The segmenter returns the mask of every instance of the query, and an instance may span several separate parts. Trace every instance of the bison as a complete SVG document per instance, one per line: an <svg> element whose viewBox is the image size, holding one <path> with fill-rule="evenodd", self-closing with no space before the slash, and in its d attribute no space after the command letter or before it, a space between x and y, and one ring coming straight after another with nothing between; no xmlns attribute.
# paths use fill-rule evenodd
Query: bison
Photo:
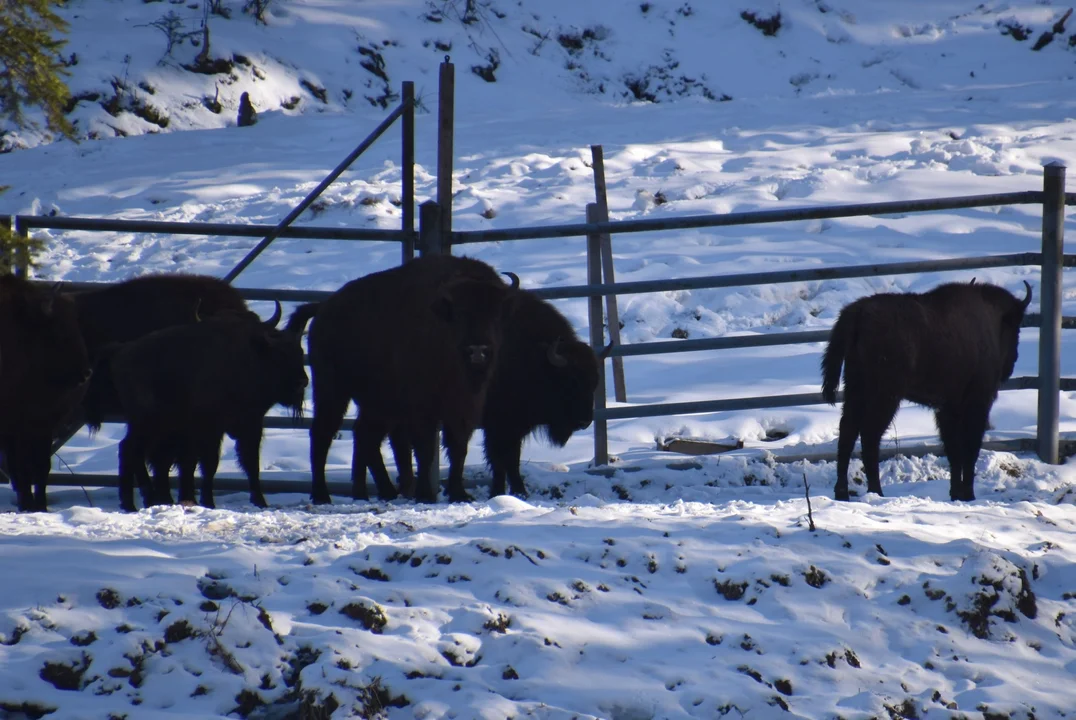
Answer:
<svg viewBox="0 0 1076 720"><path fill-rule="evenodd" d="M70 293L78 309L79 323L89 353L94 362L102 362L99 356L111 344L133 341L155 331L169 327L189 324L224 313L249 313L247 306L238 290L226 282L212 276L180 273L143 275L101 288ZM172 501L168 481L168 469L179 457L165 453L163 449L153 459L156 490L148 495L145 487L142 498L146 504ZM110 387L110 373L104 373L91 381L90 396L94 397L98 416L121 414L120 399L104 391L103 383ZM65 431L68 437L86 419L81 411ZM270 327L277 327L283 311L277 302L274 314L266 323Z"/></svg>
<svg viewBox="0 0 1076 720"><path fill-rule="evenodd" d="M848 465L857 436L861 438L863 463L870 493L882 494L879 478L879 450L881 438L904 399L934 409L937 427L950 465L950 499L974 501L974 467L1000 385L1012 375L1017 358L1020 327L1033 293L1025 280L1026 296L1022 301L1003 288L988 284L945 283L926 293L882 293L856 300L841 310L821 362L823 398L834 406L843 363L845 394L839 430L836 500L849 500Z"/></svg>
<svg viewBox="0 0 1076 720"><path fill-rule="evenodd" d="M420 476L427 478L437 451L435 436L440 423L450 464L449 498L463 497L463 467L469 438L480 421L485 389L496 361L501 332L501 305L510 289L490 266L475 259L449 256L424 256L397 267L350 281L322 303L300 306L289 319L287 328L298 333L312 317L308 343L313 380L314 416L311 431L312 500L316 503L331 503L324 470L329 448L351 400L360 407L354 430L355 455L364 468L380 457L380 445L389 432L405 432L416 441L415 450ZM414 494L419 501L436 502L436 489L423 482ZM377 479L380 497L395 497L396 491L386 476Z"/></svg>
<svg viewBox="0 0 1076 720"><path fill-rule="evenodd" d="M89 357L77 323L76 309L72 301L59 292L59 285L46 289L11 275L0 276L0 351L4 357L0 377L0 439L20 511L47 510L46 487L51 464L51 445L53 435L80 402L92 373Z"/></svg>
<svg viewBox="0 0 1076 720"><path fill-rule="evenodd" d="M142 487L148 484L145 465L149 458L156 473L175 459L180 468L181 499L193 498L194 468L201 463L203 478L201 505L214 507L212 486L224 434L234 438L239 462L250 482L250 501L261 508L267 506L260 485L260 450L264 416L273 405L280 404L301 415L305 389L308 383L299 336L269 327L250 313L223 313L194 324L164 328L132 342L110 348L107 365L109 388L102 384L104 398L115 392L127 421L127 434L120 444L120 503L123 510L134 511L133 485L136 478ZM93 395L87 398L87 420L98 427L103 417Z"/></svg>
<svg viewBox="0 0 1076 720"><path fill-rule="evenodd" d="M525 290L513 290L503 305L503 333L499 356L487 390L480 426L483 430L485 457L492 473L491 496L506 493L506 477L513 495L526 496L526 489L520 470L521 449L526 436L538 432L556 446L563 447L575 432L587 428L593 420L594 395L600 376L599 361L608 355L611 344L599 355L578 339L569 321L550 303ZM402 433L393 433L390 441L403 488L412 482L409 438ZM365 468L354 458L352 469L353 489L365 492ZM388 475L378 454L370 470L375 478Z"/></svg>

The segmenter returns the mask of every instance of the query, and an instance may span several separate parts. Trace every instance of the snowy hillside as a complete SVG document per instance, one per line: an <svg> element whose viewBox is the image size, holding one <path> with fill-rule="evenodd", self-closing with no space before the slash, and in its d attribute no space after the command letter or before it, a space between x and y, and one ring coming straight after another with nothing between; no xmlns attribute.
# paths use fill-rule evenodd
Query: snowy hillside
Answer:
<svg viewBox="0 0 1076 720"><path fill-rule="evenodd" d="M558 449L530 440L523 450L531 500L486 499L479 432L472 445L467 474L481 501L462 506L361 503L312 508L298 495L271 495L272 511L256 512L235 494L217 510L162 508L121 516L113 489L58 489L49 516L0 516L0 566L11 581L0 603L0 717L109 718L233 717L548 718L1065 718L1076 708L1076 561L1069 538L1076 527L1072 467L1046 467L1030 456L982 452L976 503L950 504L945 458L895 459L883 464L884 497L832 503L835 465L773 462L836 448L839 408L811 406L611 422L612 472L594 474L590 430ZM72 113L83 142L49 142L43 134L0 127L0 213L275 224L382 120L405 79L417 83L417 201L434 195L437 67L447 54L456 66L455 229L498 228L580 221L594 194L589 145L602 144L614 220L1040 189L1044 162L1076 163L1076 22L1061 3L811 1L722 3L525 0L468 4L465 0L271 0L261 24L235 0L222 0L208 16L208 55L199 2L69 1ZM620 236L612 240L618 281L1032 251L1040 248L1041 208L1018 206ZM1018 291L1029 280L1038 310L1039 272L1031 267L621 296L625 343L823 329L855 298L883 290L920 290L973 276ZM821 344L629 358L625 363L630 404L818 391ZM106 282L156 270L226 273L256 243L251 239L49 231L38 277ZM393 244L279 240L237 279L239 286L334 290L349 279L400 262ZM297 221L304 225L399 228L400 136L393 129ZM528 288L581 284L585 277L584 241L570 239L478 244L456 249L518 274ZM121 426L107 426L95 437L79 433L58 455L57 472L114 473ZM262 453L265 481L309 478L308 437L299 430L267 431ZM1037 396L1019 390L1000 394L987 438L1033 438ZM937 441L931 412L903 407L884 442L889 449ZM744 440L743 451L689 459L655 449L669 436ZM1015 375L1036 375L1038 332L1024 329ZM346 480L352 451L346 433L331 449L329 478ZM171 12L189 33L165 58L166 34L152 25ZM238 100L247 91L260 117L253 127L236 128ZM1061 370L1076 377L1076 336L1065 332ZM586 338L585 303L556 302ZM1063 393L1061 431L1076 431L1076 403ZM1065 278L1064 314L1076 316L1076 285ZM240 476L229 441L221 474ZM808 529L805 483L809 483L816 533Z"/></svg>

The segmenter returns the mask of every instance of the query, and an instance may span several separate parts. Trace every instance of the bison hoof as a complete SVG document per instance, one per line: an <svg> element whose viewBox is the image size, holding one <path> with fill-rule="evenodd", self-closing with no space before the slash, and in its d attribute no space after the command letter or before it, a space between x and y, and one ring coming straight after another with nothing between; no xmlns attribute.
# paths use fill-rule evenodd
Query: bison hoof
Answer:
<svg viewBox="0 0 1076 720"><path fill-rule="evenodd" d="M454 503L469 502L473 501L473 497L465 491L461 490L454 492L449 492L448 497L449 502Z"/></svg>
<svg viewBox="0 0 1076 720"><path fill-rule="evenodd" d="M851 500L850 496L849 491L846 490L842 491L834 491L834 500L839 501L846 502Z"/></svg>
<svg viewBox="0 0 1076 720"><path fill-rule="evenodd" d="M423 493L417 493L415 499L416 503L429 504L437 504L438 500L436 497L429 494Z"/></svg>
<svg viewBox="0 0 1076 720"><path fill-rule="evenodd" d="M327 494L316 494L311 496L311 500L313 504L318 505L323 505L332 504L331 497Z"/></svg>
<svg viewBox="0 0 1076 720"><path fill-rule="evenodd" d="M263 494L259 493L257 494L252 494L250 497L250 502L254 505L259 508L267 508L268 504Z"/></svg>

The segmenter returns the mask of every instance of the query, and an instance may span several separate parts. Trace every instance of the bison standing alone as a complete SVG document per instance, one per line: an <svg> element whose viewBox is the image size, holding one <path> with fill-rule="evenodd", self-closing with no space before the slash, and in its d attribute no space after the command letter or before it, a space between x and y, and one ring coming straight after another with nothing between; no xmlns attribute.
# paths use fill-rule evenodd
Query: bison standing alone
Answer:
<svg viewBox="0 0 1076 720"><path fill-rule="evenodd" d="M78 327L75 305L55 288L49 290L36 287L26 280L9 275L0 277L0 352L4 361L0 377L0 439L15 491L19 510L46 510L46 485L51 466L51 445L53 435L80 402L92 373L85 345Z"/></svg>
<svg viewBox="0 0 1076 720"><path fill-rule="evenodd" d="M1020 327L1033 292L1025 280L1027 292L1022 302L1002 287L986 284L948 283L921 294L882 293L857 300L843 308L835 324L821 364L824 400L834 406L844 364L845 395L839 431L836 500L849 500L848 465L857 437L861 438L863 463L869 491L882 495L879 477L879 452L881 439L903 399L932 408L950 466L950 499L974 501L974 468L988 423L989 414L1001 384L1011 377L1017 358Z"/></svg>

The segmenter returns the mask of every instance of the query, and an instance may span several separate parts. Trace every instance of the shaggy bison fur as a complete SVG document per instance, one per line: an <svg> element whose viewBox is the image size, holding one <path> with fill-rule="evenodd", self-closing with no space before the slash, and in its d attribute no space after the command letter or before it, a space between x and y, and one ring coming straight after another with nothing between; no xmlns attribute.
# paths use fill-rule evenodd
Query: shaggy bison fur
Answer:
<svg viewBox="0 0 1076 720"><path fill-rule="evenodd" d="M428 479L437 450L436 433L440 424L450 464L449 498L465 498L462 476L468 441L480 419L486 387L497 356L501 332L501 306L509 289L489 265L466 257L424 256L397 267L350 281L322 303L300 306L289 319L287 328L299 333L312 316L308 342L313 380L314 416L311 431L312 500L316 503L331 502L324 472L329 448L351 400L360 407L354 430L354 454L361 466L385 468L380 458L380 445L388 433L403 433L414 439L419 476ZM386 473L376 478L380 498L396 497L396 492ZM423 481L414 494L419 501L436 502L436 489Z"/></svg>
<svg viewBox="0 0 1076 720"><path fill-rule="evenodd" d="M307 381L302 350L298 335L272 328L251 313L222 313L197 323L166 328L113 348L106 362L110 387L100 384L105 398L114 391L129 426L119 448L121 508L134 511L133 482L147 488L146 460L150 459L156 473L175 458L180 469L180 500L193 502L195 465L201 464L203 478L201 505L214 507L212 485L225 433L234 439L239 462L250 482L250 501L261 508L267 505L260 486L260 449L264 417L272 406L279 403L300 415ZM103 420L95 395L87 396L87 417L92 426Z"/></svg>
<svg viewBox="0 0 1076 720"><path fill-rule="evenodd" d="M834 405L843 363L845 392L839 431L836 500L849 500L848 477L849 460L857 438L861 438L863 463L869 491L882 495L879 477L879 443L903 399L935 409L935 419L950 465L950 496L952 500L974 500L974 468L1000 384L1011 377L1017 357L1020 327L1033 292L1025 280L1026 296L1022 301L1003 288L988 284L949 283L922 294L877 294L856 301L843 308L835 324L821 364L823 378L822 393L827 402Z"/></svg>
<svg viewBox="0 0 1076 720"><path fill-rule="evenodd" d="M0 353L3 359L0 374L0 439L20 510L47 510L46 487L51 465L51 445L53 435L80 402L92 373L87 351L77 323L76 309L72 301L55 288L45 289L12 275L0 276Z"/></svg>
<svg viewBox="0 0 1076 720"><path fill-rule="evenodd" d="M508 479L512 495L526 496L526 488L520 471L521 451L525 437L538 432L556 446L563 447L575 432L587 428L593 420L594 395L599 379L599 358L589 345L578 339L569 321L550 303L525 290L513 290L505 301L502 320L503 332L499 355L486 395L481 422L486 460L492 473L491 495L505 494ZM391 434L390 439L402 487L411 482L410 441L401 434ZM353 460L353 487L365 491L365 469ZM375 477L388 471L370 467ZM599 357L606 357L611 345Z"/></svg>

